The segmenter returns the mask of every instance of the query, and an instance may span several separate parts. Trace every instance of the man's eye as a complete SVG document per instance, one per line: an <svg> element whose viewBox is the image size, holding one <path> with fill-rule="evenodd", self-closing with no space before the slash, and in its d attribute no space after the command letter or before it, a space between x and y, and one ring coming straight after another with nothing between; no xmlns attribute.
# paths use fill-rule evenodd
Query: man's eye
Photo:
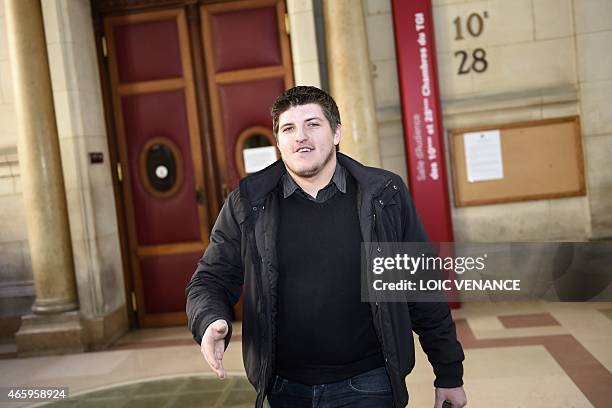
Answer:
<svg viewBox="0 0 612 408"><path fill-rule="evenodd" d="M287 127L282 130L285 134L286 133L292 130L292 127Z"/></svg>
<svg viewBox="0 0 612 408"><path fill-rule="evenodd" d="M317 127L320 125L317 123L310 123L309 126L312 127Z"/></svg>

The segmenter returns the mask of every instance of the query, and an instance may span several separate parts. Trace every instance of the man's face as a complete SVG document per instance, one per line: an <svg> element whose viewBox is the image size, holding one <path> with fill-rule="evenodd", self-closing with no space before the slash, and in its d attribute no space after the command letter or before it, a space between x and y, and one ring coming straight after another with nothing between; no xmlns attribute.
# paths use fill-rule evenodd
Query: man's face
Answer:
<svg viewBox="0 0 612 408"><path fill-rule="evenodd" d="M292 175L304 178L310 178L315 176L328 166L335 165L335 147L340 141L340 125L334 133L320 106L314 103L289 108L279 116L279 128L277 138L277 143L284 163Z"/></svg>

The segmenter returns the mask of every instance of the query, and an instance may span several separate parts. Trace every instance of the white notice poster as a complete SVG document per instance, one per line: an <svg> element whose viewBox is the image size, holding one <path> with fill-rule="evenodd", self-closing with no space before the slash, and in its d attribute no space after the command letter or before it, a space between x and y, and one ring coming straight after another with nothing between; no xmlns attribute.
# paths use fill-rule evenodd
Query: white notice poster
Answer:
<svg viewBox="0 0 612 408"><path fill-rule="evenodd" d="M267 146L265 147L249 148L243 150L243 156L245 168L245 172L248 174L256 172L263 169L273 163L277 160L276 148L273 146Z"/></svg>
<svg viewBox="0 0 612 408"><path fill-rule="evenodd" d="M500 134L500 130L489 130L491 131L473 132L464 134L464 142L467 173L468 182L474 182L490 180L503 179L503 167L501 149Z"/></svg>

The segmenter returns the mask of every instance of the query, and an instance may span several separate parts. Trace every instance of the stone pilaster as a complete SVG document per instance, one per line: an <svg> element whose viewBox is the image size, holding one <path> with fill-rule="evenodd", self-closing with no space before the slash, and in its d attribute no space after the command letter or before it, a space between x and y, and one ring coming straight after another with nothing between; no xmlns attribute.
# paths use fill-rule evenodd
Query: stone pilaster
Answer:
<svg viewBox="0 0 612 408"><path fill-rule="evenodd" d="M340 147L343 152L367 165L374 166L381 166L381 160L373 87L363 7L361 1L346 0L323 1L328 68L331 94L338 104L341 114L343 134Z"/></svg>
<svg viewBox="0 0 612 408"><path fill-rule="evenodd" d="M23 319L23 324L16 336L18 352L24 354L74 351L83 349L82 330L77 310L78 305L70 235L57 129L40 0L5 0L6 24L18 126L18 151L31 257L35 288L36 299L32 308L33 314Z"/></svg>

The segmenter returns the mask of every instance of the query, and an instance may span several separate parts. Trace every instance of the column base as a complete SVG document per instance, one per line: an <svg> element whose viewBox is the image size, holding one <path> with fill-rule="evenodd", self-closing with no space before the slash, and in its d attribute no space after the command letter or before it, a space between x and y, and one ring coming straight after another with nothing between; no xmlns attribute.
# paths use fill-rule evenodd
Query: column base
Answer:
<svg viewBox="0 0 612 408"><path fill-rule="evenodd" d="M17 348L17 353L19 357L83 352L86 349L83 338L83 327L80 320L80 316L78 310L64 313L48 315L39 315L31 314L22 317L22 323L20 328L15 335L15 340Z"/></svg>
<svg viewBox="0 0 612 408"><path fill-rule="evenodd" d="M83 317L81 321L84 328L84 338L86 339L87 349L91 351L94 350L102 350L107 348L130 329L125 305L121 305L119 308L105 316L99 318L91 319Z"/></svg>

